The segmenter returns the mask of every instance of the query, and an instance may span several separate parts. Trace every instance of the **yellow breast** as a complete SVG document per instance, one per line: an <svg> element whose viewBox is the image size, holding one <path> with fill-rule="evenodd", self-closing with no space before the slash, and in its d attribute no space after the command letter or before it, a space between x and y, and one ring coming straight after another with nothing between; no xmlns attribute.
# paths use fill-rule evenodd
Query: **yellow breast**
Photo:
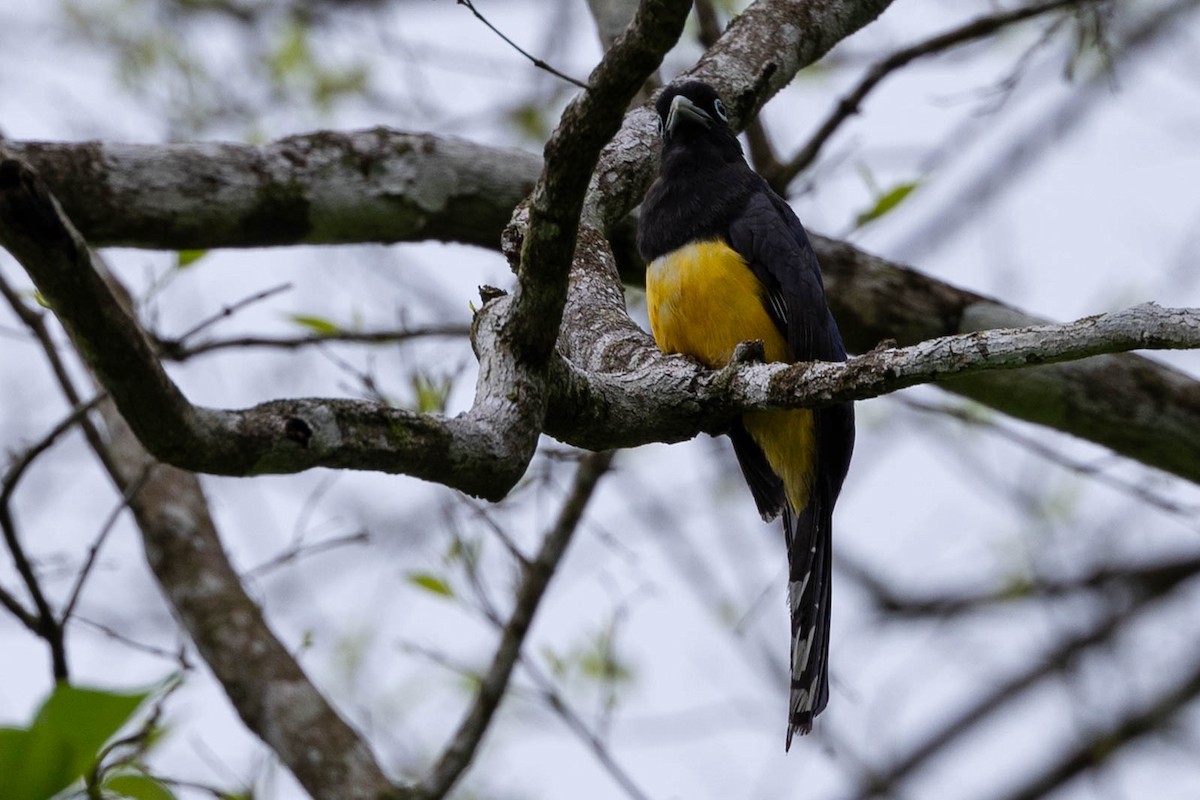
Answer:
<svg viewBox="0 0 1200 800"><path fill-rule="evenodd" d="M663 352L688 354L713 369L727 364L738 342L762 339L768 361L792 361L792 356L785 339L768 315L763 304L762 287L742 257L722 241L695 242L656 259L648 265L646 283L648 310L653 336ZM812 413L806 409L793 411L748 413L742 418L747 430L763 450L772 469L783 479L789 500L797 512L807 504L811 487L815 448Z"/></svg>
<svg viewBox="0 0 1200 800"><path fill-rule="evenodd" d="M736 344L743 341L759 339L764 342L767 360L790 361L786 342L765 311L760 284L739 254L719 240L691 244L656 259L648 267L646 282L648 309L652 332L660 348L666 353L685 353L714 369L728 363Z"/></svg>

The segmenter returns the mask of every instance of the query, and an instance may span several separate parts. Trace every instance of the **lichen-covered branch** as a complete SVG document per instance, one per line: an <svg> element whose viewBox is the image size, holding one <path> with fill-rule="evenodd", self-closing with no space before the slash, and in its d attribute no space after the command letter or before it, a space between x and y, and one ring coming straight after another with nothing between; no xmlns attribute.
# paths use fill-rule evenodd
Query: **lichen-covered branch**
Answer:
<svg viewBox="0 0 1200 800"><path fill-rule="evenodd" d="M909 386L987 370L1063 360L1128 349L1196 346L1194 317L1177 316L1180 335L1169 336L1161 315L1141 306L1137 318L1117 317L1122 324L1158 324L1162 335L1145 336L1138 330L1117 330L1094 320L1069 326L1048 326L1021 333L991 331L927 341L906 351L875 352L844 365L822 364L793 367L744 365L710 374L683 358L662 356L625 314L611 250L595 228L584 228L576 250L569 318L560 344L565 360L554 362L550 390L553 401L543 426L539 405L520 395L486 398L466 414L449 420L355 400L277 400L239 411L196 408L187 403L158 363L138 326L91 267L90 254L46 194L38 194L31 174L11 165L0 170L0 236L33 276L143 442L160 449L158 455L186 468L226 474L293 472L319 465L411 474L486 497L501 497L523 471L531 450L529 430L544 430L566 441L599 450L648 442L687 439L701 430L720 430L728 419L747 408L812 404L871 396ZM489 366L511 356L502 341L505 297L487 305L475 328L482 387L512 386L510 379L489 374ZM1168 465L1185 477L1200 479L1184 437L1168 449ZM525 415L514 425L512 413Z"/></svg>
<svg viewBox="0 0 1200 800"><path fill-rule="evenodd" d="M353 400L282 400L235 412L192 406L166 373L138 321L103 280L92 253L35 173L12 158L0 163L0 242L20 261L64 325L81 355L100 380L141 442L161 461L195 471L237 475L295 471L317 465L372 469L413 474L490 498L502 497L523 472L528 458L511 440L524 432L489 405L450 420ZM479 325L484 366L501 351L488 337L495 327L486 320Z"/></svg>
<svg viewBox="0 0 1200 800"><path fill-rule="evenodd" d="M131 421L157 453L191 469L230 474L297 471L314 466L360 468L410 474L490 498L502 495L524 468L530 435L514 436L540 426L540 414L526 389L513 392L512 366L500 361L511 297L486 305L476 324L476 347L483 361L482 397L472 416L444 419L352 400L276 400L250 409L222 411L180 405L173 387L153 364L136 370L114 350L110 372L122 376ZM406 135L372 131L288 140L264 149L206 145L163 152L129 146L98 150L117 175L105 172L93 146L12 145L69 182L87 186L87 175L99 170L100 195L112 192L112 182L145 189L120 195L133 204L170 209L173 197L203 196L204 186L220 187L227 206L245 208L254 194L231 177L238 159L269 153L276 180L297 185L335 206L321 210L328 223L305 232L303 241L391 241L389 230L404 230L403 213L386 214L387 197L395 198L400 209L445 190L445 174L462 186L479 186L489 174L509 175L509 190L479 195L492 203L466 241L496 241L511 199L533 183L535 161L464 143L420 138L424 167L404 167ZM568 303L574 309L559 345L570 364L554 361L548 429L569 440L611 447L627 441L676 440L718 424L706 410L675 414L625 431L616 423L634 419L615 398L576 407L610 382L614 367L656 361L658 355L624 313L619 284L607 265L612 256L597 229L619 232L610 222L637 201L652 171L655 148L651 111L641 108L626 116L625 125L601 154L585 210L573 284L586 292ZM1007 413L1062 429L1193 480L1200 480L1200 383L1137 355L1119 355L1062 365L953 379L944 385ZM813 237L828 279L830 300L852 350L863 352L890 337L903 345L978 328L1021 326L1035 321L995 301L951 287L838 242ZM780 80L781 64L793 70L879 11L886 3L832 4L763 1L752 8L772 35L758 44L740 19L715 45L696 73L728 84L727 91L754 84L752 75L771 75L758 85L764 98ZM394 169L370 159L336 158L321 146L374 140L402 163ZM92 313L90 333L114 324L135 351L145 352L130 319ZM108 241L174 247L186 243L133 227ZM784 17L802 5L818 27L835 33L800 33ZM531 415L515 425L500 422L509 396L520 397ZM75 317L86 324L91 311L107 307L92 296L75 302ZM238 244L270 244L273 235L242 226ZM448 230L436 205L425 205L428 230ZM153 178L150 167L159 157L168 159L167 182ZM222 226L212 223L213 239L185 242L203 247L221 244ZM127 216L108 206L100 215L114 223ZM322 153L320 170L296 154ZM114 341L108 333L84 337L95 344ZM68 252L62 272L69 276L76 266ZM715 63L726 71L719 79L707 73Z"/></svg>
<svg viewBox="0 0 1200 800"><path fill-rule="evenodd" d="M258 605L250 598L224 552L197 476L189 472L157 462L146 452L111 402L104 402L100 409L109 435L113 479L123 491L145 474L142 486L131 494L129 503L141 532L147 561L175 613L246 726L265 742L315 800L371 800L404 796L385 776L367 745L318 692L284 644L271 632Z"/></svg>
<svg viewBox="0 0 1200 800"><path fill-rule="evenodd" d="M613 43L589 78L587 91L578 95L564 110L559 126L544 148L545 164L530 201L527 228L524 232L518 268L518 283L512 319L520 357L543 366L552 353L558 332L585 194L602 149L622 125L626 106L681 34L691 0L642 0L626 30Z"/></svg>
<svg viewBox="0 0 1200 800"><path fill-rule="evenodd" d="M941 388L970 398L1014 417L1046 426L1101 444L1127 457L1200 483L1200 382L1187 374L1135 354L1123 353L1052 365L952 379L938 384ZM865 352L887 338L906 346L936 337L995 328L1016 328L1049 322L987 297L938 281L911 269L865 253L851 245L817 236L812 238L825 274L830 304L852 352Z"/></svg>
<svg viewBox="0 0 1200 800"><path fill-rule="evenodd" d="M495 248L513 207L531 192L542 164L540 157L519 150L487 147L451 137L378 128L348 132L323 132L294 136L261 146L231 143L163 144L4 142L11 155L27 162L43 177L76 227L92 246L129 246L173 250L365 241L380 242L435 240L462 242Z"/></svg>
<svg viewBox="0 0 1200 800"><path fill-rule="evenodd" d="M681 356L663 356L625 312L613 256L601 237L583 238L559 348L564 357L556 372L556 391L547 419L547 432L574 444L595 449L690 438L699 430L720 431L737 410L859 399L929 381L966 394L979 393L993 406L1028 413L1057 398L1064 401L1058 427L1087 438L1089 418L1074 418L1069 411L1090 405L1097 409L1098 425L1112 442L1147 462L1200 483L1197 429L1181 429L1187 419L1200 420L1200 384L1143 358L1107 356L1066 365L1027 367L1125 350L1200 346L1195 310L1161 309L1151 304L1066 325L1040 325L1008 308L1014 329L977 324L984 315L1006 307L937 283L937 291L904 290L904 279L920 288L928 279L847 248L829 260L834 302L846 297L857 315L835 306L839 319L851 321L852 348L868 355L840 364L741 366L714 373ZM1129 400L1149 401L1153 387L1175 376L1180 380L1143 414L1122 405ZM1143 393L1117 388L1120 402L1107 395L1111 381L1139 376ZM891 330L901 334L906 349L872 350ZM1164 416L1163 428L1152 435L1156 449L1131 439L1159 424L1152 416ZM1068 388L1060 370L1079 370L1080 384ZM1168 396L1179 408L1163 408ZM1032 375L1031 389L1018 386ZM866 292L867 298L853 299L854 291ZM986 373L1025 366L1005 374Z"/></svg>

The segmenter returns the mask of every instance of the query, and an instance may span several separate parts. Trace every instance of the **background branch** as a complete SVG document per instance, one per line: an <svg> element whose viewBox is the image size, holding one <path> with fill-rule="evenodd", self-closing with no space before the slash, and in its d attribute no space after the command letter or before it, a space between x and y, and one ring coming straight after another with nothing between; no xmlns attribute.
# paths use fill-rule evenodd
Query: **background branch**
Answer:
<svg viewBox="0 0 1200 800"><path fill-rule="evenodd" d="M760 166L760 171L778 192L786 197L787 187L797 175L805 169L816 159L824 145L846 119L857 113L869 93L889 75L917 59L942 52L991 35L1013 24L1054 11L1104 0L1047 0L979 18L956 28L895 52L874 64L855 87L840 99L815 132L793 157L783 164Z"/></svg>
<svg viewBox="0 0 1200 800"><path fill-rule="evenodd" d="M613 457L611 452L590 454L580 463L570 492L552 529L547 532L537 555L524 567L513 610L503 630L491 666L483 677L475 700L444 753L421 786L422 797L440 798L446 795L459 779L470 762L490 725L492 717L504 696L515 665L520 657L521 648L547 587L568 547L599 480L608 469Z"/></svg>

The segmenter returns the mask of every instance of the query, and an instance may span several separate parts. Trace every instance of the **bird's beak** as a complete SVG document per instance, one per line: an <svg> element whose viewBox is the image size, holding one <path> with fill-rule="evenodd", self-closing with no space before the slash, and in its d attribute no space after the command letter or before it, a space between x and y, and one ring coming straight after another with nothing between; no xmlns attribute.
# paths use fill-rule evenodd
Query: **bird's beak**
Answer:
<svg viewBox="0 0 1200 800"><path fill-rule="evenodd" d="M712 123L712 119L708 114L693 103L686 97L682 95L677 95L672 100L665 126L666 131L669 135L674 133L676 127L684 120L690 121L706 126Z"/></svg>

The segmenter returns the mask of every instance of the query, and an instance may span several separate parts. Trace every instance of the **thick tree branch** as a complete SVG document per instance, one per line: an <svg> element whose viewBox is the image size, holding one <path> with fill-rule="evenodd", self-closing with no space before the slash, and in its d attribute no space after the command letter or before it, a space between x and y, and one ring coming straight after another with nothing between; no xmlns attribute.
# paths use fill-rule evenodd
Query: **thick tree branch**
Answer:
<svg viewBox="0 0 1200 800"><path fill-rule="evenodd" d="M1124 455L1200 484L1200 383L1188 375L1135 354L1105 355L1071 363L953 379L938 385L1015 417L1047 426L1100 444ZM914 270L870 255L850 245L814 236L828 289L831 307L852 352L865 352L887 338L906 346L936 337L994 328L1039 325L1047 322L991 298L931 279Z"/></svg>
<svg viewBox="0 0 1200 800"><path fill-rule="evenodd" d="M135 431L178 463L197 470L231 474L296 471L319 465L406 473L493 498L505 493L526 462L525 424L478 423L495 408L479 402L470 414L449 420L352 400L279 400L241 411L202 409L189 405L155 359L142 331L92 269L89 252L29 174L13 166L6 173L12 179L0 202L5 244L21 259L101 375ZM599 234L588 227L577 248L571 318L562 347L568 362L557 362L553 390L558 402L544 428L562 439L594 449L692 437L699 430L720 430L727 419L746 408L811 404L871 396L912 385L985 370L1048 362L1126 349L1190 346L1188 316L1176 319L1180 335L1142 337L1138 331L1119 331L1089 320L1069 330L1051 327L1007 341L1007 333L982 333L924 343L910 352L880 353L842 365L744 367L708 374L684 359L662 357L625 313L610 249ZM477 320L476 343L483 370L482 386L502 387L510 383L488 375L489 363L511 351L503 344L503 311ZM1152 461L1191 478L1200 468L1189 461L1187 432ZM542 428L536 404L512 403L515 408ZM961 325L966 328L990 307L963 309ZM1121 322L1164 324L1145 308L1139 317ZM1062 345L1039 337L1070 333ZM897 293L888 292L888 308L896 309ZM979 391L959 382L959 391ZM1129 430L1128 411L1120 423ZM44 248L40 236L55 244Z"/></svg>
<svg viewBox="0 0 1200 800"><path fill-rule="evenodd" d="M1 280L0 290L19 317L37 336L67 398L78 407L71 417L83 427L87 438L139 525L148 562L173 609L249 729L268 744L314 798L377 800L386 794L401 798L376 764L367 746L313 687L285 646L270 631L257 604L248 596L222 547L197 476L158 462L144 449L112 402L102 397L84 404L63 367L40 314L31 309ZM99 541L79 575L61 618L60 628L68 622ZM98 404L108 436L102 437L85 413ZM118 302L129 302L124 288L112 282ZM14 483L20 472L10 474Z"/></svg>
<svg viewBox="0 0 1200 800"><path fill-rule="evenodd" d="M587 448L631 446L652 441L671 441L692 437L697 430L719 431L734 414L749 408L809 406L874 396L921 383L947 381L961 392L966 374L1067 360L1129 349L1192 348L1200 346L1200 316L1196 310L1161 309L1151 304L1066 324L992 330L928 339L906 348L871 351L844 364L820 363L797 365L736 364L715 373L683 357L661 355L625 314L621 294L603 274L615 270L611 254L597 240L586 247L589 262L576 271L560 348L565 360L556 382L559 390L547 419L547 433ZM1178 431L1179 440L1158 442L1168 449L1152 462L1200 482L1200 466L1192 455L1196 431ZM1023 370L1011 382L1018 383L1034 370ZM1192 384L1196 402L1200 404L1200 385ZM1130 425L1130 412L1125 409L1123 419ZM1158 407L1146 413L1167 413Z"/></svg>
<svg viewBox="0 0 1200 800"><path fill-rule="evenodd" d="M143 448L111 402L100 405L113 454L112 480L125 492L143 475L146 479L140 489L131 493L130 505L142 534L147 560L175 613L247 727L262 739L316 800L376 800L385 796L403 797L385 776L365 743L316 690L283 643L270 630L257 604L249 597L224 552L197 476L157 461Z"/></svg>
<svg viewBox="0 0 1200 800"><path fill-rule="evenodd" d="M188 466L217 472L294 471L317 465L351 466L412 474L489 497L504 492L503 481L470 457L469 426L454 429L455 420L445 421L352 401L282 400L244 411L211 413L203 418L210 437L239 439L236 448L245 458L199 458ZM1009 413L1088 438L1148 463L1196 480L1200 466L1193 462L1200 422L1200 387L1184 375L1136 356L1112 356L1066 365L955 380L946 386ZM842 244L814 238L828 279L831 303L853 350L865 351L887 337L906 345L931 337L986 327L990 319L1002 326L1028 325L1032 319L996 302L935 281ZM603 223L637 201L651 172L655 146L650 112L643 109L627 117L625 126L601 156L592 196L610 198L591 209L591 219ZM325 170L310 176L294 174L283 182L318 181L313 193L343 203L331 218L364 220L356 227L323 226L320 241L389 240L387 217L375 203L389 185L399 192L399 181L380 180L353 194L342 191L353 175L339 173L337 159L330 159ZM733 25L714 48L714 58L734 68L740 86L775 58L748 39L748 30ZM596 334L595 319L607 320L633 362L656 357L622 312L613 314L611 302L599 310L584 303L571 324ZM420 197L437 188L446 166L442 147L429 146L427 171L415 172L404 190ZM591 364L603 374L612 369L611 354L578 337L564 350L573 365ZM477 186L484 175L514 160L481 146L467 159L479 174L460 182ZM560 421L547 426L567 438L593 440L599 437L582 429L587 423L567 421L568 406L549 412ZM86 147L67 160L55 146L25 145L22 151L47 161L87 162ZM691 421L665 420L660 437L674 440L695 434ZM870 3L848 15L824 9L823 26L867 18ZM617 283L583 279L592 298L606 294L621 300ZM590 236L578 252L590 261L609 259L603 243ZM224 175L214 159L200 159L180 173ZM137 148L122 148L123 168L154 163L149 151L137 157ZM765 2L755 5L755 14L782 13L790 4ZM804 59L818 54L826 39L819 36L802 47ZM555 396L569 399L580 387L558 380ZM508 194L500 193L494 211L507 213ZM71 181L89 182L78 173L103 167L94 163L72 174ZM644 440L647 431L624 437L616 430L612 445L621 439ZM531 169L517 181L522 188L532 182ZM500 214L483 215L482 228L491 224ZM429 215L429 225L438 229L447 224ZM498 228L474 240L494 240ZM122 214L100 213L105 220L120 220ZM1148 409L1131 421L1129 409ZM178 245L148 239L140 244ZM381 167L366 174L391 175ZM554 367L563 380L570 370ZM165 195L149 205L165 206ZM316 147L323 133L305 145ZM430 457L412 458L414 449ZM191 186L178 194L196 195ZM786 18L768 17L783 26Z"/></svg>
<svg viewBox="0 0 1200 800"><path fill-rule="evenodd" d="M588 80L588 90L575 98L563 113L560 125L544 148L545 165L530 202L527 227L521 248L513 319L519 355L535 364L545 364L553 351L567 291L567 279L575 250L575 241L586 190L603 148L620 128L627 104L679 37L690 6L690 0L642 0L626 31L616 39Z"/></svg>
<svg viewBox="0 0 1200 800"><path fill-rule="evenodd" d="M26 161L44 178L74 224L93 246L130 246L172 250L364 241L385 242L431 240L455 241L495 248L513 207L533 190L542 159L523 151L485 147L454 138L376 128L346 133L323 132L291 137L260 146L227 143L144 145L93 142L80 144L13 142L3 144L13 156Z"/></svg>

